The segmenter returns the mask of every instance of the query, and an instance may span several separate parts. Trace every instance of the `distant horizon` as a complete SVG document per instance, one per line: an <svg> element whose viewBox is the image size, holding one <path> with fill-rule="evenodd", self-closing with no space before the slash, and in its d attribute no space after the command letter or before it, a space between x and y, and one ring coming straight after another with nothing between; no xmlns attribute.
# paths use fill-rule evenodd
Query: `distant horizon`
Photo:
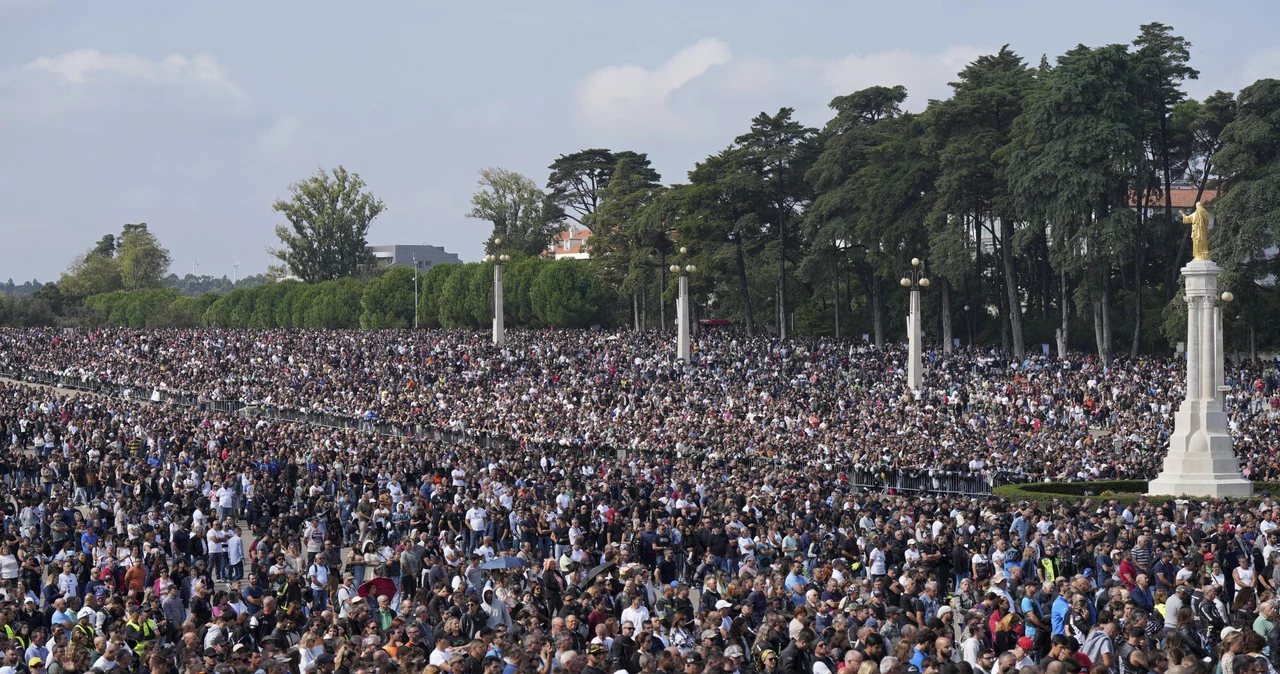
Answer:
<svg viewBox="0 0 1280 674"><path fill-rule="evenodd" d="M9 238L0 255L0 278L57 279L71 259L126 222L147 222L172 255L175 274L189 267L193 254L210 274L229 274L235 258L244 274L265 272L278 218L270 204L318 168L342 166L361 175L388 209L372 223L370 242L438 245L470 262L481 258L490 223L465 217L480 169L496 165L524 173L542 186L555 157L592 147L646 152L666 183L682 182L697 161L728 146L758 112L793 106L798 120L816 127L828 120L830 98L875 84L907 86L907 110L920 111L930 98L946 98L955 73L974 58L1007 44L1029 64L1056 57L1078 44L1130 43L1143 23L1161 21L1192 42L1191 63L1202 74L1185 89L1195 99L1280 75L1279 6L1261 2L1236 2L1223 21L1201 23L1202 2L1076 3L1048 6L992 0L977 10L936 1L887 6L795 4L780 17L775 5L723 2L613 7L574 0L535 10L522 4L430 6L398 1L358 8L325 0L304 7L244 2L161 6L128 0L107 6L80 0L0 0L0 202L0 230ZM325 48L339 37L345 49Z"/></svg>

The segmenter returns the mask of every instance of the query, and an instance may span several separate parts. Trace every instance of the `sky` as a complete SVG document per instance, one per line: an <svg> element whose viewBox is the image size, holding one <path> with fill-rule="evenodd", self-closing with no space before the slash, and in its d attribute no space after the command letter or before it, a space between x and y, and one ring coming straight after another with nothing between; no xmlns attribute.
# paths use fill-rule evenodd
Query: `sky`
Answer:
<svg viewBox="0 0 1280 674"><path fill-rule="evenodd" d="M291 185L319 169L341 165L359 174L388 208L370 227L370 244L438 244L468 260L478 260L491 226L466 216L480 169L494 165L522 172L543 185L555 157L593 146L646 152L667 182L683 182L695 162L728 146L758 112L793 106L800 121L817 127L829 119L829 99L872 85L906 85L910 111L947 96L953 75L974 58L1007 44L1032 64L1076 46L1132 41L1141 24L1159 20L1189 39L1200 80L1187 83L1187 92L1198 99L1218 89L1236 91L1261 77L1280 77L1280 3L1145 1L791 2L722 1L621 3L596 1L488 2L281 0L0 0L0 279L54 281L72 258L127 222L146 222L173 254L173 272L230 275L236 259L241 277L266 270L280 217L270 207Z"/></svg>

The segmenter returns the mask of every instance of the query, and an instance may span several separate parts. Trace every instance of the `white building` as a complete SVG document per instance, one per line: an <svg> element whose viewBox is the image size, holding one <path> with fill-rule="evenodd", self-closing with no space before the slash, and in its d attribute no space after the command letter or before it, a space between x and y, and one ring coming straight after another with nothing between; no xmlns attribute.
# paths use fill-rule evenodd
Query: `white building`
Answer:
<svg viewBox="0 0 1280 674"><path fill-rule="evenodd" d="M570 258L579 259L589 259L586 243L593 233L589 228L577 226L571 226L567 229L557 234L546 252L546 256L558 259Z"/></svg>

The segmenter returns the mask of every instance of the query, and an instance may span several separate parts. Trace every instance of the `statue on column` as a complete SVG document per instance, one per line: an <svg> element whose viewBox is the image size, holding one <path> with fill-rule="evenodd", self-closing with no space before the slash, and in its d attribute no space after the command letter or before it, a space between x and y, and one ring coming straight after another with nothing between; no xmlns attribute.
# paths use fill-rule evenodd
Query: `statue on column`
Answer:
<svg viewBox="0 0 1280 674"><path fill-rule="evenodd" d="M1209 215L1202 202L1197 201L1194 212L1183 212L1182 223L1191 225L1191 232L1193 244L1193 258L1196 260L1209 261L1208 235L1209 225Z"/></svg>

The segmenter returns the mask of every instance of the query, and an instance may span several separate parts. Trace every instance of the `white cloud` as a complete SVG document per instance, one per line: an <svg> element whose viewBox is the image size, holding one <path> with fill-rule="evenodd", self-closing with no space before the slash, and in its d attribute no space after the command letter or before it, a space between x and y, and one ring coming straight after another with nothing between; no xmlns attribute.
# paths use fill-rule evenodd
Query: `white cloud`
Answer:
<svg viewBox="0 0 1280 674"><path fill-rule="evenodd" d="M893 50L863 55L853 54L825 64L822 68L821 81L831 93L841 95L872 86L905 85L909 96L907 108L917 111L922 110L930 99L947 97L951 94L947 83L954 80L957 73L981 54L993 52L970 46L953 46L938 54L925 54L904 50Z"/></svg>
<svg viewBox="0 0 1280 674"><path fill-rule="evenodd" d="M591 73L578 87L578 113L594 132L606 136L598 141L609 142L620 136L644 135L658 137L722 134L724 128L740 128L756 112L792 106L806 123L821 123L830 115L827 105L832 97L876 85L905 85L908 90L907 110L922 110L930 98L946 98L957 73L981 54L995 52L961 44L935 53L894 50L845 56L829 60L811 58L776 60L756 55L735 56L726 43L708 37L674 55L660 67L650 70L636 65L610 66Z"/></svg>
<svg viewBox="0 0 1280 674"><path fill-rule="evenodd" d="M579 87L577 95L583 120L599 128L625 128L633 130L643 128L660 131L674 131L687 128L689 122L669 109L668 102L673 93L716 67L728 63L733 57L726 43L714 38L705 38L678 52L658 68L651 70L638 65L609 66L591 73Z"/></svg>
<svg viewBox="0 0 1280 674"><path fill-rule="evenodd" d="M1280 47L1273 47L1253 53L1246 61L1238 76L1233 81L1236 90L1246 87L1263 78L1280 78Z"/></svg>
<svg viewBox="0 0 1280 674"><path fill-rule="evenodd" d="M0 84L7 89L2 97L12 102L19 100L33 112L57 113L80 107L100 109L131 100L132 96L120 95L121 88L142 86L157 90L175 90L196 98L219 101L240 112L248 112L252 107L251 97L233 81L225 67L210 54L200 54L190 57L175 53L157 60L130 53L104 53L94 48L82 48L54 56L41 56L20 67L0 71Z"/></svg>
<svg viewBox="0 0 1280 674"><path fill-rule="evenodd" d="M282 116L265 132L261 135L259 141L261 150L266 157L274 159L284 156L293 146L295 140L301 128L301 122L296 116L287 114Z"/></svg>

